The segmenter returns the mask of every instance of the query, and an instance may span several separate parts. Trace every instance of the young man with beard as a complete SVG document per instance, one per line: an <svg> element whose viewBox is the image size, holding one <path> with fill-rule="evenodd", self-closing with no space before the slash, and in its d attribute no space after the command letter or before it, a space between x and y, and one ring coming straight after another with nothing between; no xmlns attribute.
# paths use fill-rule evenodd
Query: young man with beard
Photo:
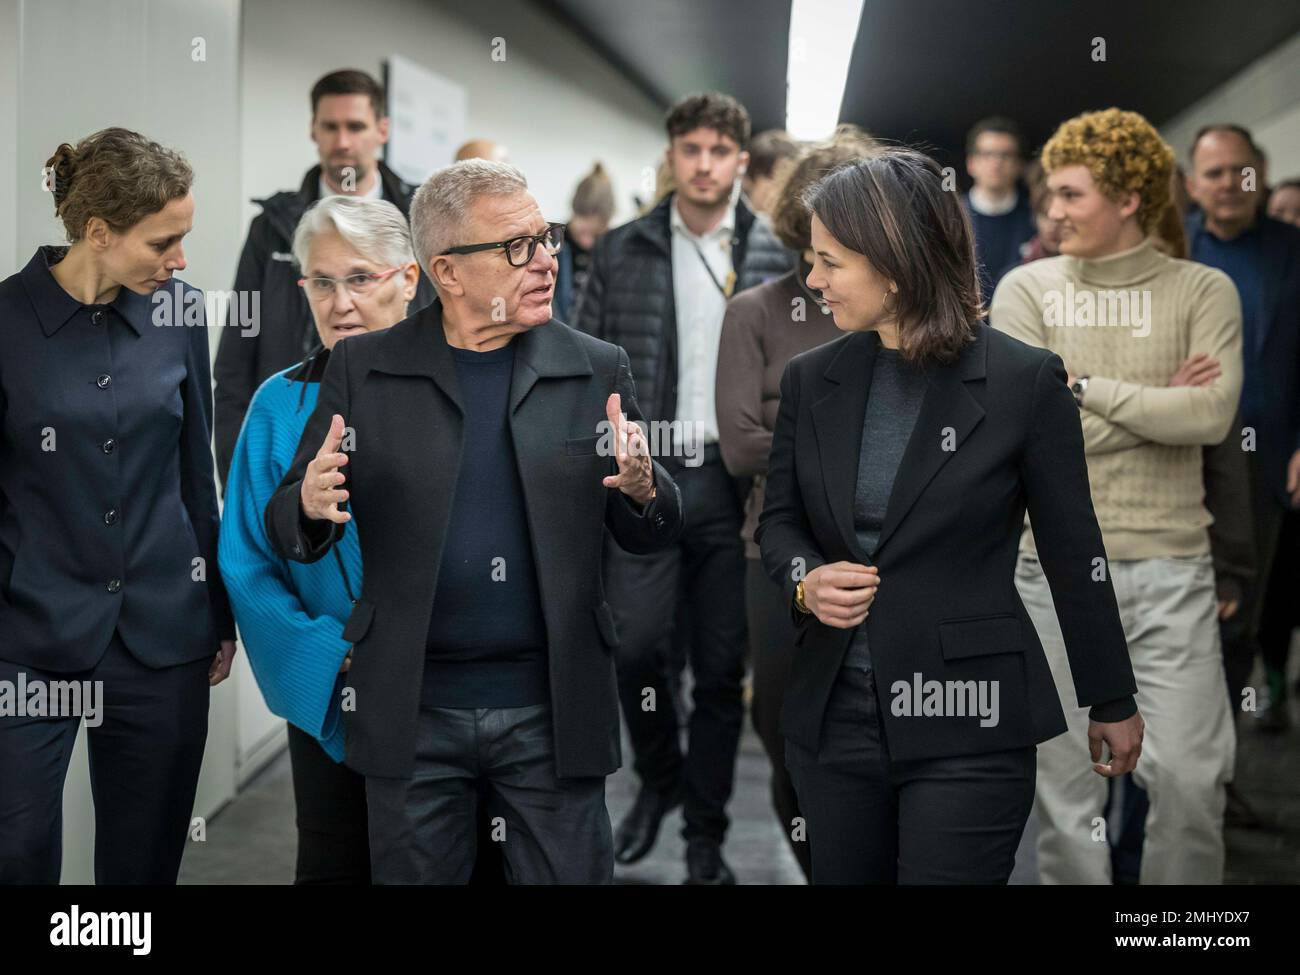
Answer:
<svg viewBox="0 0 1300 975"><path fill-rule="evenodd" d="M377 157L390 134L384 87L368 74L358 70L338 70L325 75L312 87L310 135L319 152L319 164L308 171L299 189L280 192L256 202L263 210L252 222L238 265L234 287L236 294L259 294L256 327L228 327L223 333L214 366L215 394L215 442L218 473L224 487L243 420L255 391L267 378L299 362L319 345L309 305L297 282L302 273L292 258L292 236L303 213L318 200L337 193L390 201L407 216L414 187L404 182ZM422 273L410 309L419 309L431 301L435 292Z"/></svg>
<svg viewBox="0 0 1300 975"><path fill-rule="evenodd" d="M705 93L687 96L667 113L667 161L677 188L646 215L608 233L595 248L588 279L574 311L575 327L624 348L630 356L644 413L657 432L669 429L672 443L664 464L681 488L687 531L671 548L648 555L632 555L610 544L606 560L606 588L620 634L618 673L623 712L629 726L641 788L633 808L619 826L614 840L616 862L635 863L652 849L664 814L683 802L689 883L731 884L735 879L721 855L743 714L742 687L745 665L744 549L741 534L746 484L727 473L719 451L714 385L722 323L727 301L734 293L787 272L793 259L738 195L737 185L747 166L750 123L746 110L727 94ZM694 680L688 751L683 755L668 669L676 622L682 624Z"/></svg>

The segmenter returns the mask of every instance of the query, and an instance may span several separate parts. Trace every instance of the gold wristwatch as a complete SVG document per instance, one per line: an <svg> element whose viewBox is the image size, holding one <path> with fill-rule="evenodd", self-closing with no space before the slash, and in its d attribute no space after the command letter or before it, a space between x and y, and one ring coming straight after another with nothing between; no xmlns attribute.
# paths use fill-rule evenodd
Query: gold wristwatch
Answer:
<svg viewBox="0 0 1300 975"><path fill-rule="evenodd" d="M800 613L807 614L811 614L811 610L806 607L805 600L805 585L803 580L799 580L796 586L794 600L795 606Z"/></svg>

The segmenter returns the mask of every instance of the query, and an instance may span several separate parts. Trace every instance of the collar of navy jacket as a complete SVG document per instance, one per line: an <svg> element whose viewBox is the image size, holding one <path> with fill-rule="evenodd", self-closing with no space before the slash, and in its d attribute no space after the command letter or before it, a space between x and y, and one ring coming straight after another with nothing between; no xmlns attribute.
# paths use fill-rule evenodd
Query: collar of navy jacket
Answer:
<svg viewBox="0 0 1300 975"><path fill-rule="evenodd" d="M986 412L969 385L985 380L988 325L978 324L973 339L952 363L927 362L924 367L928 383L922 404L892 487L877 548L877 555L898 528L925 489L982 420ZM855 533L853 512L865 412L880 339L876 332L860 332L837 340L841 347L822 375L830 389L812 403L811 410L827 499L849 551L865 564L867 556L861 551Z"/></svg>
<svg viewBox="0 0 1300 975"><path fill-rule="evenodd" d="M66 253L66 246L41 245L22 271L23 284L46 336L53 336L84 305L63 289L50 270ZM149 322L151 300L121 285L115 299L105 307L112 309L140 336Z"/></svg>
<svg viewBox="0 0 1300 975"><path fill-rule="evenodd" d="M430 377L464 416L464 405L460 395L457 370L442 325L442 306L439 298L390 329L382 350L377 352L372 369L394 375L418 375ZM514 336L515 356L509 403L510 412L514 413L539 379L593 375L593 370L589 356L572 331L555 319Z"/></svg>

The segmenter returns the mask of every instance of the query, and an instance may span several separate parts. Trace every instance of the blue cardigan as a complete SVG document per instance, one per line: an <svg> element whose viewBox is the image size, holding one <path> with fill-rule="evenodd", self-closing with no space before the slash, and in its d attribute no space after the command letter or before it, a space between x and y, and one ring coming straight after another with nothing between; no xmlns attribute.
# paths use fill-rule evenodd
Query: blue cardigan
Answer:
<svg viewBox="0 0 1300 975"><path fill-rule="evenodd" d="M343 676L337 672L350 647L341 636L352 602L336 557L310 564L284 561L273 552L264 528L264 510L290 464L319 394L319 380L328 353L321 351L314 360L273 375L256 391L237 442L229 472L219 546L219 564L253 672L269 709L316 738L337 763L344 759L344 734L340 708ZM361 595L362 563L355 523L334 547L341 557L353 597ZM309 381L290 379L304 374Z"/></svg>

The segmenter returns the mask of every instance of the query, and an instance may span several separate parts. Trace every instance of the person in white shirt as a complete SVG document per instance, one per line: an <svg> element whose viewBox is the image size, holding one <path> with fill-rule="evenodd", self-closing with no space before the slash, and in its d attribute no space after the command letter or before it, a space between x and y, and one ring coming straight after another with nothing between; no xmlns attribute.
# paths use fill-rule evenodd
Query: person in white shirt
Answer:
<svg viewBox="0 0 1300 975"><path fill-rule="evenodd" d="M632 555L607 545L605 587L620 637L617 666L623 712L629 727L641 788L633 808L619 825L614 838L616 862L627 864L641 859L653 847L664 814L682 802L689 883L727 884L736 882L721 855L742 721L746 639L744 589L743 506L749 483L730 476L720 457L714 387L723 316L731 294L789 271L793 258L740 197L738 182L747 165L750 124L746 110L728 95L707 93L687 97L671 109L665 122L670 143L665 157L677 188L646 215L607 233L595 246L588 278L571 315L576 327L627 350L641 406L650 424L650 446L681 489L687 528L671 548L649 555ZM693 678L689 747L683 752L668 665L675 645L686 647Z"/></svg>

